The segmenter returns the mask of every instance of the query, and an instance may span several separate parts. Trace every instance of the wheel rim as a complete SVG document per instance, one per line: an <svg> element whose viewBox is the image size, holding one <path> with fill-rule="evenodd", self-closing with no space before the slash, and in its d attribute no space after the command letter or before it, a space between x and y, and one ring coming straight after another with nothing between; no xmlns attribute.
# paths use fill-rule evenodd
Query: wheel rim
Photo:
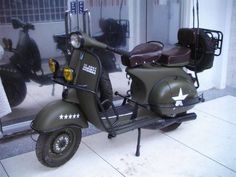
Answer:
<svg viewBox="0 0 236 177"><path fill-rule="evenodd" d="M75 140L74 136L75 136L74 132L70 129L66 129L65 131L61 132L55 136L52 142L51 141L51 146L49 154L52 156L59 158L63 156L65 156L70 153L71 149L72 149L74 144L75 144Z"/></svg>
<svg viewBox="0 0 236 177"><path fill-rule="evenodd" d="M69 135L64 133L65 134L62 134L56 137L56 139L54 141L52 148L54 153L59 154L63 152L68 146L70 141L70 139Z"/></svg>

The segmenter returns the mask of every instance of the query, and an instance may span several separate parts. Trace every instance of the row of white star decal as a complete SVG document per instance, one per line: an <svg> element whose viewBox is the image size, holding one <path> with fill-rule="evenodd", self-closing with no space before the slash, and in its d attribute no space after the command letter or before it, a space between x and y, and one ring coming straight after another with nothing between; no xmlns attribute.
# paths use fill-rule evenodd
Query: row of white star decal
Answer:
<svg viewBox="0 0 236 177"><path fill-rule="evenodd" d="M80 114L78 113L76 114L63 114L65 115L61 114L58 118L61 120L74 119L78 119L80 116Z"/></svg>

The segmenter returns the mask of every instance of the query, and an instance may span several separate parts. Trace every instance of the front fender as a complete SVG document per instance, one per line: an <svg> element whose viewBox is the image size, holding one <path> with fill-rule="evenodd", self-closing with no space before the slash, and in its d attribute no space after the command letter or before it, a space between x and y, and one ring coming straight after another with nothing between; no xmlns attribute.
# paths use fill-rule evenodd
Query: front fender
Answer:
<svg viewBox="0 0 236 177"><path fill-rule="evenodd" d="M32 129L36 130L37 132L41 132L45 133L53 131L64 128L65 127L69 127L74 126L82 128L87 128L88 124L86 119L83 113L80 109L78 104L77 104L66 102L62 100L57 100L47 105L37 114L35 119L32 121L31 125Z"/></svg>

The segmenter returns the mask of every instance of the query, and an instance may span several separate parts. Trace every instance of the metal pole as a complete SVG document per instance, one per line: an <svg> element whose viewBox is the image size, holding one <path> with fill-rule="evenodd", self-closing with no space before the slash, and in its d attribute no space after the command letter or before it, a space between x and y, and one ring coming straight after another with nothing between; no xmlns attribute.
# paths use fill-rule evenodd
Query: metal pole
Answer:
<svg viewBox="0 0 236 177"><path fill-rule="evenodd" d="M78 10L79 12L78 5L78 0L76 0L76 5L77 11L76 9L77 21L77 27L76 25L78 31L79 29L79 15Z"/></svg>

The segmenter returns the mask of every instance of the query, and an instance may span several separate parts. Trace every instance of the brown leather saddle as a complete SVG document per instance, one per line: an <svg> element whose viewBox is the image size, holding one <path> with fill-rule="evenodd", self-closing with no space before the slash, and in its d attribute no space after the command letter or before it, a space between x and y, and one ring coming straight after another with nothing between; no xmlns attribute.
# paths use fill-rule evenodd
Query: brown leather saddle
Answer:
<svg viewBox="0 0 236 177"><path fill-rule="evenodd" d="M174 46L165 50L163 50L163 44L159 42L154 42L144 43L137 46L131 51L129 57L122 56L122 64L129 67L134 67L147 63L156 63L169 67L174 67L178 66L180 67L188 65L191 58L191 49L188 47L195 41L194 38L195 36L193 30L189 29L180 29L178 33L178 41L179 41L178 45L174 45Z"/></svg>
<svg viewBox="0 0 236 177"><path fill-rule="evenodd" d="M188 48L181 46L175 46L165 51L163 51L161 56L159 60L158 61L159 64L163 64L162 65L171 67L172 66L185 66L190 63L189 62L191 58L191 50Z"/></svg>
<svg viewBox="0 0 236 177"><path fill-rule="evenodd" d="M180 46L175 46L166 50L163 50L163 45L156 43L144 43L137 46L130 52L130 56L128 57L122 57L122 64L129 67L134 67L147 63L158 63L165 66L184 66L188 64L191 56L191 50L188 48Z"/></svg>

